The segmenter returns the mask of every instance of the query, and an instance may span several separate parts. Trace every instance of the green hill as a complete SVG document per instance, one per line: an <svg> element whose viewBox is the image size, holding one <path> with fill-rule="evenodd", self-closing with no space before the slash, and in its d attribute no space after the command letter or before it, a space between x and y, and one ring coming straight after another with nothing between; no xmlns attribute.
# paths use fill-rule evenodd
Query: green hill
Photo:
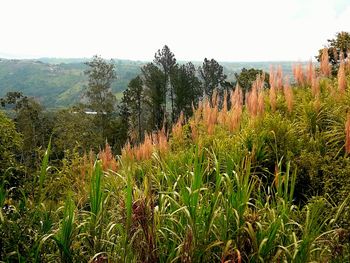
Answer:
<svg viewBox="0 0 350 263"><path fill-rule="evenodd" d="M41 58L37 60L28 60L0 59L0 98L10 91L21 91L23 94L37 98L43 105L49 108L56 108L68 106L80 101L82 98L82 92L88 81L83 73L87 66L83 63L89 59L85 58L75 58L71 59L59 58ZM119 97L121 92L125 90L130 80L140 73L140 69L146 62L116 59L115 62L118 77L112 87L114 93ZM292 75L292 62L221 62L230 82L234 80L234 72L240 71L244 67L262 69L268 72L270 65L281 65L285 74ZM195 66L200 66L202 62L194 62Z"/></svg>
<svg viewBox="0 0 350 263"><path fill-rule="evenodd" d="M83 60L57 59L27 60L14 60L0 59L0 97L5 95L8 91L22 91L25 95L35 97L46 106L52 108L69 106L79 101L82 95L82 91L87 84L87 80L84 71L86 67ZM135 62L118 60L115 61L117 70L118 78L113 85L113 92L119 93L125 89L130 80L140 73L140 67L144 64L141 62Z"/></svg>

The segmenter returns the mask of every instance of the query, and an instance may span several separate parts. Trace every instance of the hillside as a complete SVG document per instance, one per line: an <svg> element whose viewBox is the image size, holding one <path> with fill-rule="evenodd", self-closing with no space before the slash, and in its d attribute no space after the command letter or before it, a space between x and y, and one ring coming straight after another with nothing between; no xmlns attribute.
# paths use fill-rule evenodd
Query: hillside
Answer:
<svg viewBox="0 0 350 263"><path fill-rule="evenodd" d="M89 59L41 58L37 60L20 60L0 59L0 98L10 91L19 91L28 96L32 96L36 98L47 107L52 108L66 107L80 101L82 92L86 84L87 79L83 72L86 68L84 62ZM115 62L118 77L112 87L114 93L119 96L122 91L125 90L130 80L140 73L140 68L146 63L141 61L121 60L116 59ZM291 75L292 69L292 62L222 62L229 81L234 81L234 72L240 71L243 67L248 68L255 68L267 71L269 70L270 65L281 65L286 74ZM195 66L200 66L202 62L194 62Z"/></svg>
<svg viewBox="0 0 350 263"><path fill-rule="evenodd" d="M81 98L82 91L86 85L87 81L84 71L86 67L82 60L56 59L28 60L12 60L0 59L0 97L5 95L8 91L21 91L25 95L35 97L46 106L52 108L69 106L79 101ZM141 62L136 62L117 60L115 61L118 75L118 78L113 85L113 92L117 94L124 90L127 86L128 82L140 72L140 67L144 64Z"/></svg>

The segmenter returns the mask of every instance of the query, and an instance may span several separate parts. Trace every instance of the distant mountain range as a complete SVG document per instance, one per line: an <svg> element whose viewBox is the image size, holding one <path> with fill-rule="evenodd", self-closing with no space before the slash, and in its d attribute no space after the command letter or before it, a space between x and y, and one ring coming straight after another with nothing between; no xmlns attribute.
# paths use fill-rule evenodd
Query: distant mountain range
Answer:
<svg viewBox="0 0 350 263"><path fill-rule="evenodd" d="M83 74L87 66L83 63L89 60L88 58L51 58L29 59L0 59L0 98L10 91L21 91L24 95L35 97L45 106L49 108L55 108L66 107L78 102L82 99L82 93L87 84L87 77ZM118 78L112 86L113 91L120 100L123 91L125 90L130 80L140 74L142 66L148 62L115 59L116 69ZM221 62L230 81L234 81L234 72L240 71L243 67L248 68L255 68L267 71L269 70L270 65L281 65L285 73L291 75L293 62ZM192 62L198 67L202 62Z"/></svg>

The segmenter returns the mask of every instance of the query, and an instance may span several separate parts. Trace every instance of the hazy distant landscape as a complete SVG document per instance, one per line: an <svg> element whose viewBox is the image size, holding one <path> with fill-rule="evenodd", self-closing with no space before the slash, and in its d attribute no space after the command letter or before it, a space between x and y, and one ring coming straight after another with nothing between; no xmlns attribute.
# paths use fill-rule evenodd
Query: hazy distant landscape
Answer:
<svg viewBox="0 0 350 263"><path fill-rule="evenodd" d="M87 67L84 63L90 59L84 58L81 59L57 58L21 59L0 59L0 97L5 96L7 92L14 91L19 91L28 96L34 97L42 103L46 108L60 108L74 105L82 99L83 90L87 85L87 77L83 74ZM148 62L115 59L117 78L112 85L112 89L117 98L120 99L130 80L136 77L141 72L141 68ZM281 65L286 75L292 75L292 65L297 62L288 61L283 62L219 62L223 66L228 81L234 81L234 73L239 71L243 68L252 68L261 69L268 73L270 65ZM192 62L196 67L200 66L202 62Z"/></svg>

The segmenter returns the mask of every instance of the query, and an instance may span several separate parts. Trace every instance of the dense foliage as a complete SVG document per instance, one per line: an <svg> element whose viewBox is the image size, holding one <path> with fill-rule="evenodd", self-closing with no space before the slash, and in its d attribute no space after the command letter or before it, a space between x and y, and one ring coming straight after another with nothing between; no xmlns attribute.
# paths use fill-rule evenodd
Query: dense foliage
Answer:
<svg viewBox="0 0 350 263"><path fill-rule="evenodd" d="M325 76L322 65L331 66L323 59L320 71L311 63L305 67L299 64L293 66L294 80L292 84L281 68L271 68L268 81L263 74L258 74L245 92L238 86L229 85L222 89L213 89L211 97L203 97L203 82L196 76L194 64L174 64L169 71L155 62L144 65L140 75L131 81L120 105L118 115L111 114L102 106L110 100L102 100L97 106L102 109L100 114L86 114L86 108L93 110L92 96L84 103L72 108L53 113L44 112L35 101L15 92L0 101L11 112L12 119L0 112L0 261L8 262L350 262L350 84L350 63L345 60L340 62L337 77ZM107 68L113 71L113 65L95 56L94 62L101 63L102 68L92 63L87 74L90 84L85 92L92 92L100 75L90 74ZM103 76L99 91L108 96L114 74ZM104 135L99 119L107 115Z"/></svg>

